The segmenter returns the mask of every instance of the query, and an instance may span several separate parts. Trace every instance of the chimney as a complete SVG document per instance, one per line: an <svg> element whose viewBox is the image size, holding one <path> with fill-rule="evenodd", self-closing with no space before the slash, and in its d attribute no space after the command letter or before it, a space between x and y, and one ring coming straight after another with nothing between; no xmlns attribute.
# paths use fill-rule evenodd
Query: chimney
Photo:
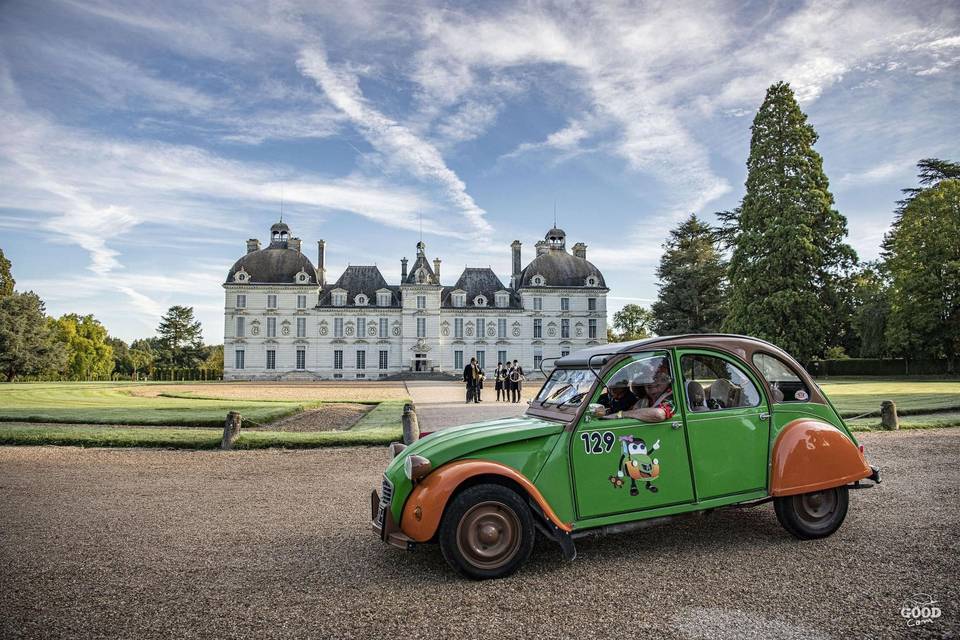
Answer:
<svg viewBox="0 0 960 640"><path fill-rule="evenodd" d="M318 259L317 263L318 281L321 287L325 286L325 240L318 240Z"/></svg>
<svg viewBox="0 0 960 640"><path fill-rule="evenodd" d="M521 269L521 243L518 239L511 243L512 255L512 278L515 279L519 276Z"/></svg>
<svg viewBox="0 0 960 640"><path fill-rule="evenodd" d="M549 246L546 240L542 240L535 243L536 255L537 256L543 255L549 251Z"/></svg>
<svg viewBox="0 0 960 640"><path fill-rule="evenodd" d="M293 237L288 239L288 248L292 249L298 252L302 251L301 250L301 239Z"/></svg>
<svg viewBox="0 0 960 640"><path fill-rule="evenodd" d="M587 246L581 242L575 244L572 249L573 255L578 258L586 260L586 250Z"/></svg>
<svg viewBox="0 0 960 640"><path fill-rule="evenodd" d="M247 240L247 253L249 253L260 250L260 243L259 239L252 238Z"/></svg>
<svg viewBox="0 0 960 640"><path fill-rule="evenodd" d="M401 281L405 281L407 277L407 265L408 261L405 257L401 259Z"/></svg>
<svg viewBox="0 0 960 640"><path fill-rule="evenodd" d="M441 261L439 258L435 258L433 262L434 270L436 278L437 283L440 284L440 269Z"/></svg>

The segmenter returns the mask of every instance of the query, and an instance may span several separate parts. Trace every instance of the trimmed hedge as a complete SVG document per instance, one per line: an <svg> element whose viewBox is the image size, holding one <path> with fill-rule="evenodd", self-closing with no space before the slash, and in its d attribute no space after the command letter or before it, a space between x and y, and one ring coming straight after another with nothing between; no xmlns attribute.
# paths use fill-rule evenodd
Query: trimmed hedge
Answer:
<svg viewBox="0 0 960 640"><path fill-rule="evenodd" d="M848 358L850 359L813 360L806 369L815 377L839 376L886 376L884 377L919 375L950 375L958 373L953 363L948 360L916 360L893 359Z"/></svg>

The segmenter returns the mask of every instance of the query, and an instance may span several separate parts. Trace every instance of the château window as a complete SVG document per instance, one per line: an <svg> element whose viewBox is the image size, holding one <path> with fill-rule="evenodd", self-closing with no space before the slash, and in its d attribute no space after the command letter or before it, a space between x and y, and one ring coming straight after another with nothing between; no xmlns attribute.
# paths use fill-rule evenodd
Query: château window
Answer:
<svg viewBox="0 0 960 640"><path fill-rule="evenodd" d="M570 338L570 320L565 318L561 320L561 338Z"/></svg>
<svg viewBox="0 0 960 640"><path fill-rule="evenodd" d="M381 317L379 320L379 337L384 338L388 336L388 319L385 317Z"/></svg>
<svg viewBox="0 0 960 640"><path fill-rule="evenodd" d="M296 333L297 337L306 337L306 318L296 318Z"/></svg>
<svg viewBox="0 0 960 640"><path fill-rule="evenodd" d="M543 300L542 297L534 297L533 300L533 309L536 311L541 311L542 309L542 304Z"/></svg>
<svg viewBox="0 0 960 640"><path fill-rule="evenodd" d="M277 309L277 294L267 294L267 308L272 309Z"/></svg>
<svg viewBox="0 0 960 640"><path fill-rule="evenodd" d="M267 337L276 337L276 317L267 317L267 331L266 333Z"/></svg>
<svg viewBox="0 0 960 640"><path fill-rule="evenodd" d="M588 320L588 337L594 340L597 336L597 320L592 318Z"/></svg>
<svg viewBox="0 0 960 640"><path fill-rule="evenodd" d="M504 317L497 320L497 334L499 338L507 338L507 321Z"/></svg>
<svg viewBox="0 0 960 640"><path fill-rule="evenodd" d="M542 366L543 357L541 352L538 351L534 353L534 370L540 370Z"/></svg>
<svg viewBox="0 0 960 640"><path fill-rule="evenodd" d="M538 274L534 276L531 280L531 284L534 286L544 286L546 282L544 277Z"/></svg>
<svg viewBox="0 0 960 640"><path fill-rule="evenodd" d="M361 370L365 369L366 352L363 350L357 350L356 355L356 369Z"/></svg>
<svg viewBox="0 0 960 640"><path fill-rule="evenodd" d="M465 306L466 298L466 294L461 293L453 294L453 306L456 307L461 308Z"/></svg>
<svg viewBox="0 0 960 640"><path fill-rule="evenodd" d="M426 318L417 318L417 337L421 338L426 337Z"/></svg>
<svg viewBox="0 0 960 640"><path fill-rule="evenodd" d="M357 337L361 338L365 337L366 333L366 321L364 317L357 317L356 321L357 325Z"/></svg>
<svg viewBox="0 0 960 640"><path fill-rule="evenodd" d="M464 369L464 365L463 350L454 350L454 366L455 370L461 371Z"/></svg>
<svg viewBox="0 0 960 640"><path fill-rule="evenodd" d="M276 369L276 350L266 350L266 369L271 370Z"/></svg>
<svg viewBox="0 0 960 640"><path fill-rule="evenodd" d="M245 354L244 350L240 349L235 351L235 369L244 369L245 361Z"/></svg>
<svg viewBox="0 0 960 640"><path fill-rule="evenodd" d="M587 299L588 305L588 311L596 311L597 309L597 299L595 298L589 298Z"/></svg>
<svg viewBox="0 0 960 640"><path fill-rule="evenodd" d="M454 338L464 338L464 322L463 318L454 318Z"/></svg>
<svg viewBox="0 0 960 640"><path fill-rule="evenodd" d="M297 308L300 309L305 309L306 307L307 296L305 295L298 295L297 298Z"/></svg>
<svg viewBox="0 0 960 640"><path fill-rule="evenodd" d="M476 322L477 332L477 338L483 338L485 334L485 320L482 318L477 318Z"/></svg>
<svg viewBox="0 0 960 640"><path fill-rule="evenodd" d="M242 294L238 294L236 297L236 308L246 308L246 295Z"/></svg>
<svg viewBox="0 0 960 640"><path fill-rule="evenodd" d="M536 317L533 322L534 322L533 327L534 338L538 339L542 338L542 319Z"/></svg>
<svg viewBox="0 0 960 640"><path fill-rule="evenodd" d="M298 348L296 351L296 370L305 370L305 353L306 353L304 348Z"/></svg>
<svg viewBox="0 0 960 640"><path fill-rule="evenodd" d="M560 297L560 303L561 311L569 311L570 307L570 299L566 297L562 297L561 299Z"/></svg>
<svg viewBox="0 0 960 640"><path fill-rule="evenodd" d="M358 294L354 299L355 305L360 306L366 306L368 303L368 299L366 295L362 294Z"/></svg>
<svg viewBox="0 0 960 640"><path fill-rule="evenodd" d="M335 292L332 296L332 304L335 306L346 306L346 293L342 292Z"/></svg>
<svg viewBox="0 0 960 640"><path fill-rule="evenodd" d="M377 305L385 307L390 306L391 300L391 293L377 293Z"/></svg>
<svg viewBox="0 0 960 640"><path fill-rule="evenodd" d="M479 295L475 297L474 302L475 306L481 307L485 307L487 304L487 299L484 295Z"/></svg>
<svg viewBox="0 0 960 640"><path fill-rule="evenodd" d="M333 368L336 370L343 370L343 350L334 350Z"/></svg>
<svg viewBox="0 0 960 640"><path fill-rule="evenodd" d="M236 337L245 337L245 317L236 317Z"/></svg>
<svg viewBox="0 0 960 640"><path fill-rule="evenodd" d="M386 350L379 350L379 369L384 370L388 369L388 356L389 352Z"/></svg>
<svg viewBox="0 0 960 640"><path fill-rule="evenodd" d="M343 337L344 332L343 329L343 317L335 317L334 320L334 337Z"/></svg>
<svg viewBox="0 0 960 640"><path fill-rule="evenodd" d="M499 350L501 351L498 351L498 362L502 363L507 362L507 351L503 350Z"/></svg>
<svg viewBox="0 0 960 640"><path fill-rule="evenodd" d="M500 308L504 308L508 306L509 302L507 301L509 300L508 295L504 294L496 294L496 306Z"/></svg>
<svg viewBox="0 0 960 640"><path fill-rule="evenodd" d="M417 309L425 309L426 307L426 296L420 295L418 295L416 299L417 307Z"/></svg>

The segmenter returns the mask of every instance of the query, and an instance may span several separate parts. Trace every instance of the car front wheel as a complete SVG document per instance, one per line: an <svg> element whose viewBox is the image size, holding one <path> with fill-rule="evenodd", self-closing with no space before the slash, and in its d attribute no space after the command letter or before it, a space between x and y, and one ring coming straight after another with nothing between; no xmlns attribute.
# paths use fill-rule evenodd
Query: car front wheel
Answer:
<svg viewBox="0 0 960 640"><path fill-rule="evenodd" d="M450 565L462 574L473 579L501 578L510 575L526 561L533 548L535 532L531 512L522 496L505 486L494 484L482 484L467 489L457 495L448 506L441 523L439 541L444 557Z"/></svg>
<svg viewBox="0 0 960 640"><path fill-rule="evenodd" d="M792 496L776 498L774 504L777 517L782 526L789 532L800 539L814 539L829 536L839 528L845 519L848 507L848 489L844 486Z"/></svg>

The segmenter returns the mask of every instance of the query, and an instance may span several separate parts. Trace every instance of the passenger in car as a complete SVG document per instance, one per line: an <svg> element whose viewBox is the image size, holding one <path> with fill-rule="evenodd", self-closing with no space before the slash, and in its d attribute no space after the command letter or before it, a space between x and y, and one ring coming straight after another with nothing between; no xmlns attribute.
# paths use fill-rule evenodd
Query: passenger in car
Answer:
<svg viewBox="0 0 960 640"><path fill-rule="evenodd" d="M631 408L636 404L638 399L630 390L629 381L621 378L611 383L607 388L607 392L601 395L598 402L606 408L606 415L616 414Z"/></svg>
<svg viewBox="0 0 960 640"><path fill-rule="evenodd" d="M630 383L630 391L638 400L631 409L622 411L605 416L606 419L619 418L632 418L647 422L660 422L672 418L675 412L672 390L672 379L667 358L661 358L652 362L643 370L634 375Z"/></svg>

